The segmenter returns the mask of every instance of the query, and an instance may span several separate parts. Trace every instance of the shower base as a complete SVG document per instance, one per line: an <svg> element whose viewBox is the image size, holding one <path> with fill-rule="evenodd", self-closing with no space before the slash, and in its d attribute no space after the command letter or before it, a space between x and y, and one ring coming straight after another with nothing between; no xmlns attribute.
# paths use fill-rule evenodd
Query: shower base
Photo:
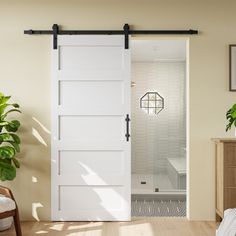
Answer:
<svg viewBox="0 0 236 236"><path fill-rule="evenodd" d="M161 174L146 175L142 174L132 174L131 182L132 186L132 194L149 194L161 192L174 192L179 193L177 192L185 193L185 190L181 191L176 189L175 188L172 184L170 180L168 175L163 173L159 173Z"/></svg>
<svg viewBox="0 0 236 236"><path fill-rule="evenodd" d="M133 217L186 217L186 190L179 190L175 189L170 180L167 174L161 173L163 174L148 175L136 174L132 174L132 191L131 212Z"/></svg>

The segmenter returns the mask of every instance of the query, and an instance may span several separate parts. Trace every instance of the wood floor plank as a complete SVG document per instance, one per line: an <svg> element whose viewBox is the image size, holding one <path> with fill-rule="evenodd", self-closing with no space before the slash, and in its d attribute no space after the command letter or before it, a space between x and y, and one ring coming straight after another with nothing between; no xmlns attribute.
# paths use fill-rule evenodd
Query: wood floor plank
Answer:
<svg viewBox="0 0 236 236"><path fill-rule="evenodd" d="M199 221L189 221L184 218L154 218L133 218L131 222L22 222L22 226L23 236L29 236L38 235L42 236L46 235L51 236L120 236L200 236L215 236L215 231L218 226L217 222ZM14 228L7 231L0 232L0 236L15 236Z"/></svg>

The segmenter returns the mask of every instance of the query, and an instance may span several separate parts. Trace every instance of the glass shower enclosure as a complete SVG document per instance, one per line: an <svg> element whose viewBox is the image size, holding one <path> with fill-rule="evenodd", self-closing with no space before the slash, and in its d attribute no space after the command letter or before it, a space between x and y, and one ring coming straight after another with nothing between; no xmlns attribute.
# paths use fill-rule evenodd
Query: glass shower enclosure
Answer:
<svg viewBox="0 0 236 236"><path fill-rule="evenodd" d="M162 193L175 194L185 194L186 190L186 42L179 40L161 40L157 41L133 40L131 44L132 52L132 65L131 69L132 75L132 111L131 115L132 143L132 194L158 194ZM146 48L145 53L143 48Z"/></svg>

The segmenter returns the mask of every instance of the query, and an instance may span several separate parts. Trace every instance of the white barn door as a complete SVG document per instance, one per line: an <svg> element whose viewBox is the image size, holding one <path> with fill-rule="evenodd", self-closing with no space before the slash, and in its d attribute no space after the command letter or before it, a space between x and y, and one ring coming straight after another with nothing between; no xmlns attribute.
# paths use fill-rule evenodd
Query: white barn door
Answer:
<svg viewBox="0 0 236 236"><path fill-rule="evenodd" d="M131 176L130 169L131 154L130 147L131 142L126 140L127 124L126 117L130 112L130 49L124 49L124 35L58 35L58 49L52 51L52 132L51 189L52 221L101 221L115 221L130 220L130 180Z"/></svg>

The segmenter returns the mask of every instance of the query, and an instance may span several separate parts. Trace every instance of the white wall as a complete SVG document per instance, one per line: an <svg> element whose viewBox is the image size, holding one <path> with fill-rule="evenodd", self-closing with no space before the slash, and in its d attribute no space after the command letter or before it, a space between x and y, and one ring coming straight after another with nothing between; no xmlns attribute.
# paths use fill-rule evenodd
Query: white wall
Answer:
<svg viewBox="0 0 236 236"><path fill-rule="evenodd" d="M132 89L132 144L132 173L139 174L155 174L160 173L160 171L166 172L167 158L179 158L185 156L186 138L186 122L185 79L185 62L132 62L132 80L137 84ZM147 115L140 107L140 99L147 91L157 91L164 99L164 109L157 115Z"/></svg>

